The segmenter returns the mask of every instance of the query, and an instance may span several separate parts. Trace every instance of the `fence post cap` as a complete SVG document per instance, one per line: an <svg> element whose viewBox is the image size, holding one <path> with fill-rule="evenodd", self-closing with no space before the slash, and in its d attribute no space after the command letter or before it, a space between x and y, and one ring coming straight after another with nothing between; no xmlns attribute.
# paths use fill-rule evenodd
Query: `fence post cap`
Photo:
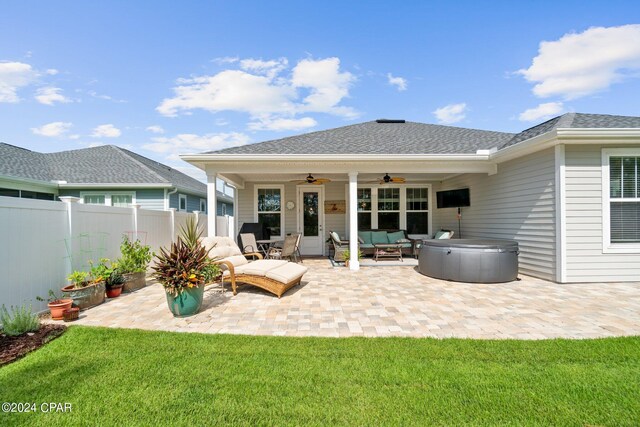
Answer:
<svg viewBox="0 0 640 427"><path fill-rule="evenodd" d="M133 208L138 209L142 206L139 204L131 204L130 207Z"/></svg>

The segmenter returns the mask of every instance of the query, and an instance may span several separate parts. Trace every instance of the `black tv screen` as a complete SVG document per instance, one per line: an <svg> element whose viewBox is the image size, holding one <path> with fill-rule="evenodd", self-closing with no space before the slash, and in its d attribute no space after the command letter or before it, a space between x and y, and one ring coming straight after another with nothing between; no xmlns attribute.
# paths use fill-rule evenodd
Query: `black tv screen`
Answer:
<svg viewBox="0 0 640 427"><path fill-rule="evenodd" d="M470 192L468 188L463 189L451 190L445 191L441 191L437 192L437 208L444 208L465 207L470 206Z"/></svg>

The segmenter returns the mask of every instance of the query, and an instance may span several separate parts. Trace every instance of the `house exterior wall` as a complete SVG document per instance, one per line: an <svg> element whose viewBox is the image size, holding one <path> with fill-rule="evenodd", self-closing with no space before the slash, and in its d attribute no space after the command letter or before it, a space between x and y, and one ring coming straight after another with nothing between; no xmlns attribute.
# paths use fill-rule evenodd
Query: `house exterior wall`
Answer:
<svg viewBox="0 0 640 427"><path fill-rule="evenodd" d="M113 190L107 189L91 188L86 191L97 192L104 191L133 192L135 195L136 204L140 204L142 209L155 210L164 210L164 189L121 189ZM61 196L65 196L80 197L81 192L85 190L77 189L60 189L59 194Z"/></svg>
<svg viewBox="0 0 640 427"><path fill-rule="evenodd" d="M555 173L555 155L552 148L500 164L496 175L476 174L466 174L454 177L434 186L433 202L435 206L436 191L470 187L471 206L462 208L461 233L463 238L485 238L514 239L518 241L520 249L519 264L520 271L525 274L549 280L556 280ZM459 239L456 208L444 209L433 209L434 232L442 228L454 230Z"/></svg>
<svg viewBox="0 0 640 427"><path fill-rule="evenodd" d="M179 194L183 194L187 196L187 212L200 211L200 199L205 199L206 201L206 196L202 196L190 194L183 192L179 192L174 193L169 196L169 207L178 210L179 208Z"/></svg>
<svg viewBox="0 0 640 427"><path fill-rule="evenodd" d="M255 189L256 183L245 183L245 188L236 190L238 194L238 231L245 222L255 222ZM288 210L283 207L285 219L285 233L297 233L297 187L295 183L285 182L287 183L274 183L274 185L284 185L283 206L289 201L293 201L296 205L296 209ZM335 231L344 237L345 232L345 224L346 218L345 214L324 214L325 226L323 232L327 237L330 230ZM325 200L345 200L345 182L331 182L323 185L324 189L324 196ZM259 185L269 185L264 183L259 183Z"/></svg>
<svg viewBox="0 0 640 427"><path fill-rule="evenodd" d="M18 182L14 180L8 179L0 178L0 188L29 191L50 194L54 195L54 200L57 200L58 190L54 188L47 186L39 185L35 183Z"/></svg>
<svg viewBox="0 0 640 427"><path fill-rule="evenodd" d="M603 192L610 190L602 187L602 150L605 146L595 145L567 145L565 149L566 221L566 280L571 282L630 281L637 281L640 276L640 253L603 253L603 219L602 202ZM605 148L615 148L609 145Z"/></svg>

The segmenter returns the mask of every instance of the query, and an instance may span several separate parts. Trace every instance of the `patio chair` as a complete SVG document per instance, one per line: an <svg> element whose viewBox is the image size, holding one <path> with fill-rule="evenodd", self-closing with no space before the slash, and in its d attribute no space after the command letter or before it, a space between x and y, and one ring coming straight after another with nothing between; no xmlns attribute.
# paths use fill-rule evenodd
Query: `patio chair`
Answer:
<svg viewBox="0 0 640 427"><path fill-rule="evenodd" d="M273 246L268 249L266 256L267 259L283 259L287 258L291 260L295 259L296 255L296 246L299 239L298 235L287 235L281 248Z"/></svg>
<svg viewBox="0 0 640 427"><path fill-rule="evenodd" d="M302 276L309 270L301 265L283 260L264 259L260 253L251 253L243 254L237 244L230 237L207 237L202 239L201 243L209 252L209 256L223 268L223 281L231 282L233 294L237 295L237 283L246 284L258 287L274 294L280 298L286 291L300 283ZM257 261L249 262L247 256L256 257Z"/></svg>
<svg viewBox="0 0 640 427"><path fill-rule="evenodd" d="M297 263L298 259L302 264L303 261L299 248L301 241L302 233L298 233L297 235L296 233L297 238L294 255Z"/></svg>
<svg viewBox="0 0 640 427"><path fill-rule="evenodd" d="M329 233L330 237L334 250L334 261L344 261L344 255L345 251L349 251L349 240L341 240L339 236L336 232L330 231Z"/></svg>
<svg viewBox="0 0 640 427"><path fill-rule="evenodd" d="M255 234L251 233L240 233L240 239L242 246L242 254L255 254L260 252L256 241Z"/></svg>

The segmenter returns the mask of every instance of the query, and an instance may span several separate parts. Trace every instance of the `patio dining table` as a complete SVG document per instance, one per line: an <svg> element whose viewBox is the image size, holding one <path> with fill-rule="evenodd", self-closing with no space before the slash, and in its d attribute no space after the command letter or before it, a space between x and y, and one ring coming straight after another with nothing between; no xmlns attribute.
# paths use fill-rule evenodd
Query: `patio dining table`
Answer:
<svg viewBox="0 0 640 427"><path fill-rule="evenodd" d="M270 239L266 239L264 240L256 240L256 242L258 246L258 251L266 255L270 247L278 247L278 244L282 245L283 240L281 239L276 239L274 240Z"/></svg>

